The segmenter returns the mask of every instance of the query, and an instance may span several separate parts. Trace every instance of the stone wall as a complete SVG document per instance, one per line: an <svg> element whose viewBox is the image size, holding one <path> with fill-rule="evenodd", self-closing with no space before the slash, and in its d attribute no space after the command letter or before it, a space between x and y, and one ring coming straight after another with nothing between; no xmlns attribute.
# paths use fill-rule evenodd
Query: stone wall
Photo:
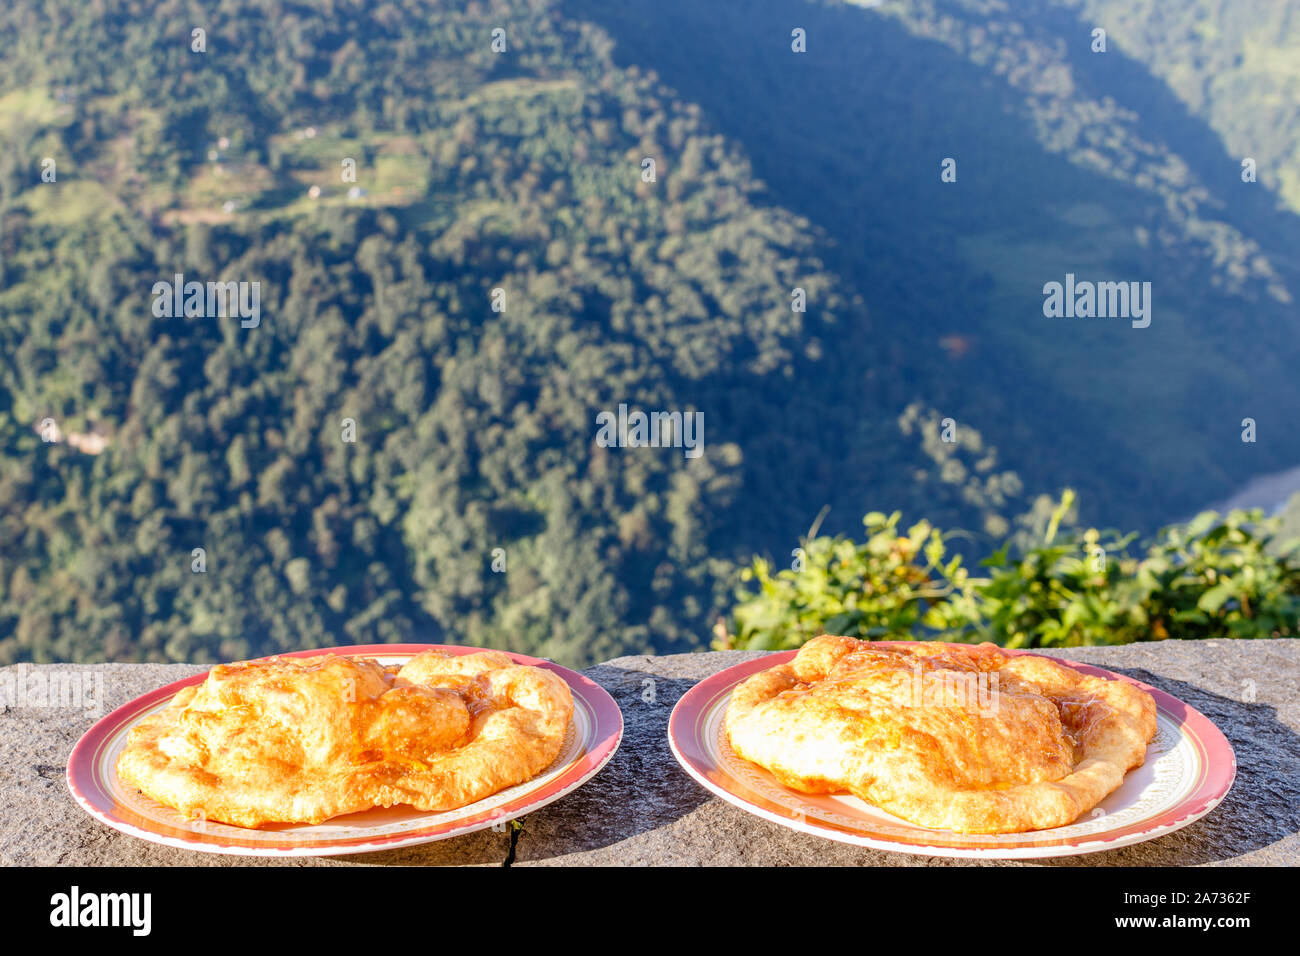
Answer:
<svg viewBox="0 0 1300 956"><path fill-rule="evenodd" d="M161 847L110 830L85 814L69 795L64 778L67 756L96 717L145 692L204 669L185 665L45 665L38 670L48 678L61 678L69 693L80 680L102 676L102 699L93 707L47 708L16 701L0 709L0 865L273 865L290 866L399 864L550 865L1026 865L1013 861L952 861L858 848L799 833L758 818L711 796L681 770L667 747L666 726L673 705L696 681L753 655L752 651L616 658L584 672L607 689L622 707L626 731L618 753L598 775L573 793L521 819L523 829L513 834L487 830L419 847L346 857L267 861L215 856ZM1149 643L1048 653L1114 669L1160 688L1199 709L1222 729L1237 753L1238 777L1226 800L1209 815L1182 830L1136 846L1059 861L1085 865L1300 864L1300 640ZM643 692L646 678L655 681L652 701Z"/></svg>

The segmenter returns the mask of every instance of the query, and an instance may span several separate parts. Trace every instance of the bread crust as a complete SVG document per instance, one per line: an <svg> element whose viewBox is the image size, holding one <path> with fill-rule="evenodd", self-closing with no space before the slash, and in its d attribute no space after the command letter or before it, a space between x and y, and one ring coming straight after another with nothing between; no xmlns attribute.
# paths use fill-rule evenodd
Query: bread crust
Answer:
<svg viewBox="0 0 1300 956"><path fill-rule="evenodd" d="M536 776L556 758L564 743L574 704L565 680L545 669L515 664L507 655L489 651L460 655L427 650L400 668L382 666L372 660L327 655L309 658L281 658L216 666L201 685L183 689L169 705L134 728L116 766L119 778L186 816L250 827L271 823L318 823L341 814L406 803L424 812L456 809Z"/></svg>
<svg viewBox="0 0 1300 956"><path fill-rule="evenodd" d="M1147 745L1156 735L1156 705L1151 695L1126 682L1090 676L1038 655L1011 655L991 644L880 644L826 635L808 641L791 662L755 674L735 689L724 718L724 731L735 753L770 771L786 786L807 794L846 792L920 826L966 833L1003 833L1047 829L1072 823L1120 786L1126 773L1144 762Z"/></svg>

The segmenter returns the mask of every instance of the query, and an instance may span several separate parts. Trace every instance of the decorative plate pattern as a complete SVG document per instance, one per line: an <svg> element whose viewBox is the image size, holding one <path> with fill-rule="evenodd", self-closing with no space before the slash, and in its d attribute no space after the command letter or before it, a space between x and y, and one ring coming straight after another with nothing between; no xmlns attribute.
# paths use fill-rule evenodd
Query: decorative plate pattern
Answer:
<svg viewBox="0 0 1300 956"><path fill-rule="evenodd" d="M335 817L317 825L278 824L251 829L198 819L191 820L120 783L114 768L133 725L165 706L180 689L203 682L207 674L199 674L148 693L106 715L86 732L73 750L66 774L71 794L92 816L114 829L156 843L204 852L252 856L317 856L367 852L426 843L498 825L549 804L592 778L616 752L623 730L622 715L611 695L589 678L551 662L511 652L514 662L548 669L568 682L574 701L573 719L562 751L553 763L536 778L456 810L437 813L420 812L406 805ZM439 649L462 655L478 649L437 645L368 645L295 652L281 657L308 657L329 654L376 659L381 665L400 665L424 650Z"/></svg>
<svg viewBox="0 0 1300 956"><path fill-rule="evenodd" d="M970 835L915 826L848 794L821 796L801 794L781 784L772 774L734 754L722 729L723 715L735 687L756 672L790 661L796 651L772 654L731 667L697 684L679 700L670 718L669 735L672 751L685 770L709 791L743 809L784 826L842 842L921 855L975 858L1021 858L1067 856L1098 852L1149 840L1187 825L1211 811L1225 797L1235 777L1236 761L1230 743L1208 718L1176 698L1139 681L1092 666L1051 658L1086 674L1125 681L1150 693L1156 699L1158 729L1143 766L1128 773L1122 785L1084 819L1056 829L1015 834Z"/></svg>

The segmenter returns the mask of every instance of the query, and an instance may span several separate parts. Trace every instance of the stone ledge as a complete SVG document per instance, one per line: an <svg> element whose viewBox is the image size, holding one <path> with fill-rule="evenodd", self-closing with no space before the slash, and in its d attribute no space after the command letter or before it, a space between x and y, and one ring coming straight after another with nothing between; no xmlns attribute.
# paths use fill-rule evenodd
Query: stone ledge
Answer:
<svg viewBox="0 0 1300 956"><path fill-rule="evenodd" d="M953 861L863 849L797 833L739 810L705 791L682 771L667 746L666 727L673 704L697 681L758 652L718 652L654 657L622 657L584 671L609 691L623 710L626 731L618 753L593 780L555 803L522 818L512 865L1025 865L1016 861ZM1300 640L1165 642L1044 652L1121 671L1183 699L1213 720L1231 741L1238 758L1238 776L1230 795L1210 815L1182 830L1147 843L1063 861L1085 865L1300 865ZM488 830L413 848L343 857L269 860L222 857L162 847L115 832L87 816L70 797L63 778L69 752L97 716L84 711L9 707L0 716L0 864L98 866L239 865L502 865L509 855L511 835ZM143 693L206 668L185 665L95 665L104 680L102 714ZM46 665L36 668L48 675L92 670L78 665ZM653 701L643 700L644 680L654 680Z"/></svg>

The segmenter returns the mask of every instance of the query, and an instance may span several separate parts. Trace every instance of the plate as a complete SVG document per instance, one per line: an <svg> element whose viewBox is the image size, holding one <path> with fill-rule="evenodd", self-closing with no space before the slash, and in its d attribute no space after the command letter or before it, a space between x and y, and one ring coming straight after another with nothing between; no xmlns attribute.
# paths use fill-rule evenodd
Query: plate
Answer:
<svg viewBox="0 0 1300 956"><path fill-rule="evenodd" d="M1220 803L1235 780L1236 760L1230 743L1209 719L1177 698L1139 681L1089 665L1050 658L1085 674L1128 682L1150 693L1157 703L1157 736L1148 748L1144 765L1129 772L1122 785L1082 819L1064 827L1013 834L973 835L926 828L909 823L848 794L805 795L783 786L773 775L733 753L722 731L722 718L734 688L754 673L790 661L797 651L773 653L726 669L697 684L678 701L669 721L671 750L687 772L706 789L744 810L793 829L849 844L920 855L965 858L1029 858L1062 857L1110 850L1156 838L1193 823Z"/></svg>
<svg viewBox="0 0 1300 956"><path fill-rule="evenodd" d="M612 697L590 678L548 661L509 652L514 662L546 669L565 679L572 693L575 713L562 751L547 769L533 779L456 810L432 813L401 805L339 816L316 825L275 824L253 829L200 820L186 820L179 812L158 803L120 782L114 768L132 727L165 706L183 688L203 682L206 673L187 678L144 695L106 715L86 732L73 750L66 773L70 793L87 812L111 828L159 844L210 853L275 857L320 856L377 851L421 844L497 826L553 802L593 777L616 752L623 730L622 714ZM443 650L459 655L475 652L477 648L437 645L369 645L303 651L278 656L301 658L329 654L376 659L381 665L400 665L424 650Z"/></svg>

